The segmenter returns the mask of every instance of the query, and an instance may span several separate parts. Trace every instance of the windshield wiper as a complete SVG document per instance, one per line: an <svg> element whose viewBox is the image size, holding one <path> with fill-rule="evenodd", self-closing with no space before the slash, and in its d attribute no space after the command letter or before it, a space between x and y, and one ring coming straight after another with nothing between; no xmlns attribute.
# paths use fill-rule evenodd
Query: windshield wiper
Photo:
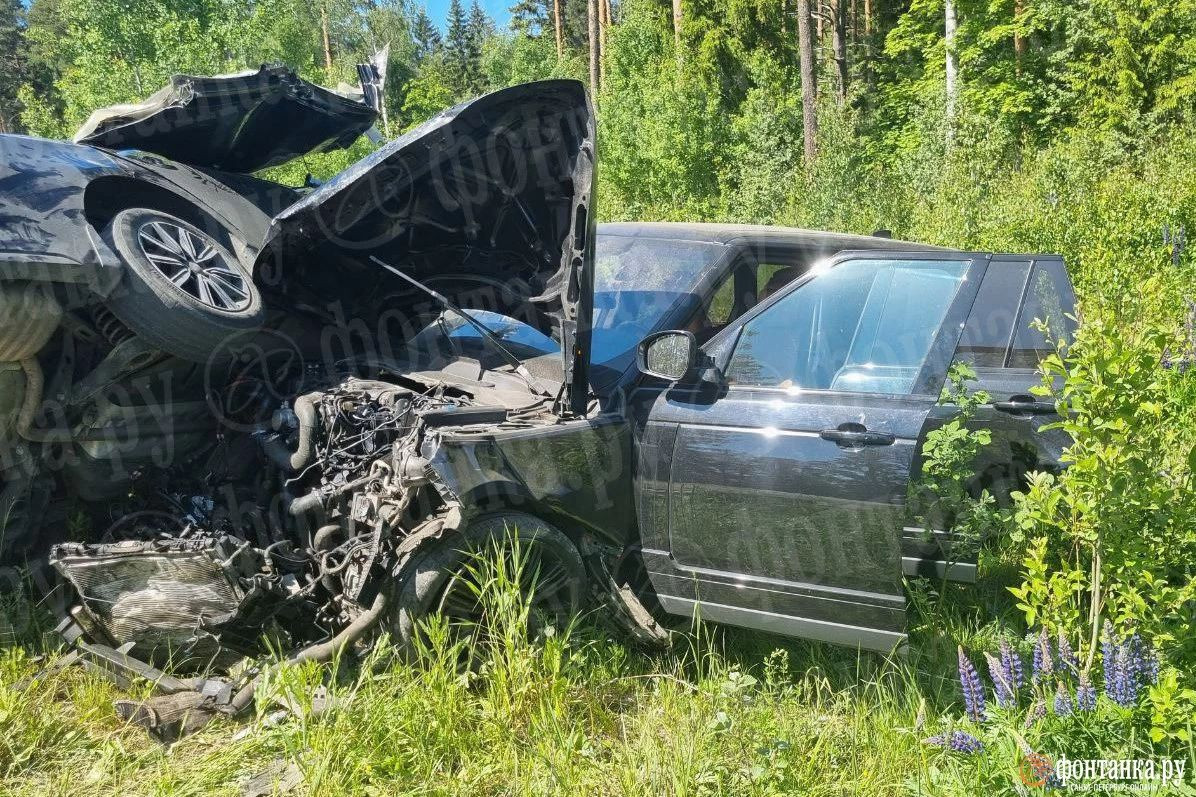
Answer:
<svg viewBox="0 0 1196 797"><path fill-rule="evenodd" d="M524 379L534 392L547 396L553 395L544 389L518 358L504 346L498 336L476 319L467 313L446 297L377 257L371 255L370 260L426 293L448 310L460 317L476 329L485 339L489 341L514 369L517 374Z"/></svg>

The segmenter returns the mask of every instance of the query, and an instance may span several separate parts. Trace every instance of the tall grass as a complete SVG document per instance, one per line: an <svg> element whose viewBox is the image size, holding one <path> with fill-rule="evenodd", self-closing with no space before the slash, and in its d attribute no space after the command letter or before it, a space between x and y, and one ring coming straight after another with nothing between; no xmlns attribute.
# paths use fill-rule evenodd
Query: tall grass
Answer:
<svg viewBox="0 0 1196 797"><path fill-rule="evenodd" d="M921 744L926 725L955 708L949 645L916 644L909 658L887 658L694 623L667 654L650 655L610 639L583 617L576 623L528 638L527 607L518 594L521 562L487 558L480 583L487 620L470 641L464 640L436 618L427 623L418 656L400 658L384 640L364 662L286 668L270 681L252 722L217 722L166 751L115 717L110 704L119 694L105 681L74 667L48 674L20 692L12 688L47 664L32 657L45 649L39 638L28 638L0 656L0 793L16 795L238 794L245 779L268 769L282 778L290 767L302 777L298 793L316 795L405 794L766 794L885 795L904 793L969 794L1013 785L1016 758L965 761ZM978 640L1013 621L994 605L995 587L949 596L947 622L961 640ZM327 687L330 707L313 711L313 694ZM462 644L477 651L473 666L463 666ZM930 622L915 622L915 637Z"/></svg>

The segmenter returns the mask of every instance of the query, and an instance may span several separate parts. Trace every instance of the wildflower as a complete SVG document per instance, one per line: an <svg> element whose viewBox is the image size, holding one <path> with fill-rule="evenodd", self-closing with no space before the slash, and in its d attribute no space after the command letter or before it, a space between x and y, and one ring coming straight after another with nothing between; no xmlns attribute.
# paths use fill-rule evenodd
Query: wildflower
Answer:
<svg viewBox="0 0 1196 797"><path fill-rule="evenodd" d="M1036 683L1048 681L1053 672L1053 657L1049 637L1044 626L1035 643L1032 660L1033 670L1032 680Z"/></svg>
<svg viewBox="0 0 1196 797"><path fill-rule="evenodd" d="M1130 671L1138 683L1157 683L1159 663L1155 653L1139 634L1135 633L1125 643L1129 650Z"/></svg>
<svg viewBox="0 0 1196 797"><path fill-rule="evenodd" d="M1133 656L1131 643L1128 639L1126 643L1114 647L1113 661L1111 670L1106 668L1106 693L1119 705L1125 707L1133 707L1137 702L1139 683L1137 669Z"/></svg>
<svg viewBox="0 0 1196 797"><path fill-rule="evenodd" d="M1045 703L1040 699L1035 699L1028 712L1024 723L1024 727L1029 728L1037 721L1045 717L1046 711Z"/></svg>
<svg viewBox="0 0 1196 797"><path fill-rule="evenodd" d="M1019 655L1007 641L1002 641L1000 648L1000 652L1003 674L1010 685L1014 694L1025 684L1022 660Z"/></svg>
<svg viewBox="0 0 1196 797"><path fill-rule="evenodd" d="M1106 619L1103 625L1102 642L1102 659L1105 676L1106 688L1108 694L1110 681L1109 674L1113 671L1116 655L1117 645L1112 625L1110 621Z"/></svg>
<svg viewBox="0 0 1196 797"><path fill-rule="evenodd" d="M976 722L983 722L985 718L985 701L982 683L974 666L964 652L962 646L958 646L958 669L967 715Z"/></svg>
<svg viewBox="0 0 1196 797"><path fill-rule="evenodd" d="M998 706L1005 707L1015 702L1012 688L1001 661L991 654L986 652L985 657L994 688L994 695Z"/></svg>
<svg viewBox="0 0 1196 797"><path fill-rule="evenodd" d="M1090 711L1094 709L1096 704L1096 691L1090 681L1088 672L1085 670L1079 675L1079 684L1076 690L1076 697L1075 704L1077 709L1081 711Z"/></svg>
<svg viewBox="0 0 1196 797"><path fill-rule="evenodd" d="M968 754L975 754L983 751L984 747L980 740L968 733L956 730L948 734L942 734L924 739L923 743L928 745L947 748L957 752Z"/></svg>
<svg viewBox="0 0 1196 797"><path fill-rule="evenodd" d="M1072 704L1069 692L1064 686L1061 680L1057 684L1057 688L1054 700L1054 711L1057 716L1064 717L1069 716L1072 712Z"/></svg>
<svg viewBox="0 0 1196 797"><path fill-rule="evenodd" d="M1143 675L1148 684L1157 685L1158 681L1160 665L1158 655L1153 650L1149 650L1144 653L1143 671Z"/></svg>
<svg viewBox="0 0 1196 797"><path fill-rule="evenodd" d="M1057 638L1057 649L1059 662L1061 671L1065 670L1075 674L1079 672L1079 665L1078 658L1065 633L1060 629Z"/></svg>

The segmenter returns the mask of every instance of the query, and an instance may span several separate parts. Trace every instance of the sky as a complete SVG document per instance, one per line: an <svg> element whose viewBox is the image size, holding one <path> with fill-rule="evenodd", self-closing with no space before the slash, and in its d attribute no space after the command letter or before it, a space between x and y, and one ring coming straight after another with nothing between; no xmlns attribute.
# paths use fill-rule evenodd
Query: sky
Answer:
<svg viewBox="0 0 1196 797"><path fill-rule="evenodd" d="M514 4L514 0L480 0L482 6L488 15L494 19L500 30L505 28L510 18L509 7ZM442 32L446 29L446 21L450 0L424 0L429 17L439 26ZM462 0L462 4L467 13L472 0Z"/></svg>

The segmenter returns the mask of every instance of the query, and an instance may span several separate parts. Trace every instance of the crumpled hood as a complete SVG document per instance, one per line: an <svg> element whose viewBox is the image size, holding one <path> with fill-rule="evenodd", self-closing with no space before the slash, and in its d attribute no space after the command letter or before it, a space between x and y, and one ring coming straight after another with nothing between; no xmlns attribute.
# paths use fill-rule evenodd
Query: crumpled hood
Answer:
<svg viewBox="0 0 1196 797"><path fill-rule="evenodd" d="M168 85L141 103L117 105L95 111L75 134L74 142L112 149L136 149L161 155L177 162L238 173L248 173L289 161L302 155L347 147L373 125L378 111L364 102L305 81L292 70L281 66L263 66L256 71L209 77L176 74Z"/></svg>
<svg viewBox="0 0 1196 797"><path fill-rule="evenodd" d="M352 166L274 218L262 254L284 264L300 259L316 268L331 268L331 254L368 262L373 255L416 279L434 281L434 288L466 307L498 308L560 339L565 359L565 379L574 413L586 411L593 285L593 243L594 117L584 85L574 80L553 80L513 86L457 105L394 140Z"/></svg>

